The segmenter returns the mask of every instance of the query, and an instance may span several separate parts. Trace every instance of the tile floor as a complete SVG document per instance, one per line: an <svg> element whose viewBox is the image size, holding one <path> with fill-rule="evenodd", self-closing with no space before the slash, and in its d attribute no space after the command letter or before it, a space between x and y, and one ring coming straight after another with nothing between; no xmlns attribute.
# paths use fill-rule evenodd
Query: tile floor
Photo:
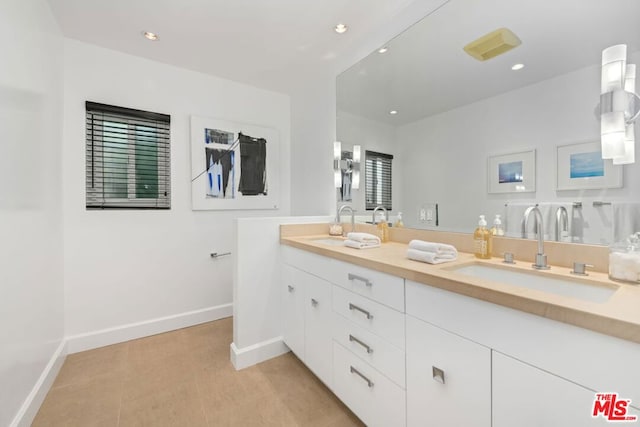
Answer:
<svg viewBox="0 0 640 427"><path fill-rule="evenodd" d="M183 426L187 427L210 426L359 426L363 425L297 358L290 353L241 371L235 371L229 360L229 346L232 340L232 319L228 318L184 329L75 354L69 355L38 413L32 426Z"/></svg>

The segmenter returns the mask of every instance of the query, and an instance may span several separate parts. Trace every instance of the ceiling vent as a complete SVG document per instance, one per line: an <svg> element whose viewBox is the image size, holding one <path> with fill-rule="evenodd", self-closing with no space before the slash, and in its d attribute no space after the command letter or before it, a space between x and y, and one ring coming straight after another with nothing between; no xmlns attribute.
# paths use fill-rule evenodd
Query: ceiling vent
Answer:
<svg viewBox="0 0 640 427"><path fill-rule="evenodd" d="M518 46L523 42L510 30L506 28L500 28L500 29L493 31L468 44L464 47L464 51L473 57L481 61L487 60L504 53Z"/></svg>

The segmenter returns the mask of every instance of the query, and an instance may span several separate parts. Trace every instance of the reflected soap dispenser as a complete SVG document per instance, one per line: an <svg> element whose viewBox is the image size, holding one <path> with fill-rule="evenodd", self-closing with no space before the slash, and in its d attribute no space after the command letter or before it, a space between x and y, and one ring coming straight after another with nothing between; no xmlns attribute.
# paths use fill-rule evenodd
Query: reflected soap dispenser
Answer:
<svg viewBox="0 0 640 427"><path fill-rule="evenodd" d="M491 235L496 236L504 236L504 230L502 225L501 216L500 214L496 214L495 217L492 228L490 229Z"/></svg>
<svg viewBox="0 0 640 427"><path fill-rule="evenodd" d="M478 226L474 232L473 239L474 237L474 254L476 258L487 259L491 258L492 249L491 240L492 235L487 227L487 223L484 215L480 215L479 219Z"/></svg>
<svg viewBox="0 0 640 427"><path fill-rule="evenodd" d="M389 239L389 230L386 216L382 213L381 212L380 218L377 223L378 235L382 243L386 243Z"/></svg>

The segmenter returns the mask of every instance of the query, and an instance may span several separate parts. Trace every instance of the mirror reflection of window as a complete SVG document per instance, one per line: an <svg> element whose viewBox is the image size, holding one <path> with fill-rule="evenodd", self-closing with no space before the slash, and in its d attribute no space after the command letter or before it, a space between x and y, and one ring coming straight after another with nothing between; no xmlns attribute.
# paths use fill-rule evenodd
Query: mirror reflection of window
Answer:
<svg viewBox="0 0 640 427"><path fill-rule="evenodd" d="M392 210L392 165L393 155L386 154L367 150L365 153L365 176L366 210L372 210L381 205L388 210Z"/></svg>

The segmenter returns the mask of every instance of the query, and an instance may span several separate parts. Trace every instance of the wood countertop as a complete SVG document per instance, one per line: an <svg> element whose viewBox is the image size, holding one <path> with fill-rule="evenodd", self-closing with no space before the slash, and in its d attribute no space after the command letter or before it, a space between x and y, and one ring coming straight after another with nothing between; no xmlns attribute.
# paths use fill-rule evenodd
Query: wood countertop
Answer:
<svg viewBox="0 0 640 427"><path fill-rule="evenodd" d="M331 237L326 234L317 234L301 236L289 236L281 234L281 244L329 257L463 295L580 327L640 344L640 286L611 281L605 273L591 271L587 277L570 274L571 268L552 265L551 270L541 271L532 270L530 262L516 260L515 265L505 265L499 257L481 261L468 253L460 252L457 261L433 265L406 259L407 243L386 242L378 248L360 250L336 245L329 245L317 240ZM475 277L451 270L469 264L489 265L498 268L575 282L577 287L583 284L613 289L614 293L605 302L591 302L576 298Z"/></svg>

